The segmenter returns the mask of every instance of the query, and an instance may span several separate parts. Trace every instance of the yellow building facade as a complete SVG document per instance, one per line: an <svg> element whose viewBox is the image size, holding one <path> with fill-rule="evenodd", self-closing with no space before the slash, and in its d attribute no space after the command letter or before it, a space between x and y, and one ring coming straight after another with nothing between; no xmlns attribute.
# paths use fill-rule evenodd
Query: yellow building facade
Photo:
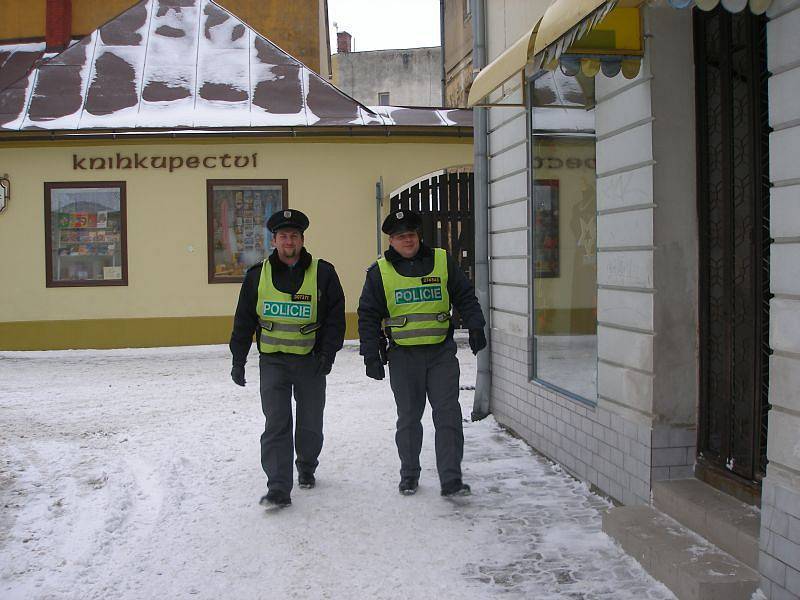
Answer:
<svg viewBox="0 0 800 600"><path fill-rule="evenodd" d="M421 138L297 138L260 140L232 137L161 141L7 142L0 148L0 169L10 181L10 198L0 217L0 276L3 282L0 350L131 347L220 343L228 340L240 285L236 283L209 283L210 232L208 202L209 181L243 182L267 180L284 182L286 206L306 212L312 222L305 235L308 251L335 264L347 298L348 337L356 337L356 308L366 268L376 259L377 221L388 209L388 198L379 207L375 185L382 177L384 190L393 190L432 170L468 164L472 161L471 137ZM48 281L47 237L48 187L69 184L97 185L109 182L124 183L127 285L51 287ZM57 254L57 243L50 239L51 262Z"/></svg>

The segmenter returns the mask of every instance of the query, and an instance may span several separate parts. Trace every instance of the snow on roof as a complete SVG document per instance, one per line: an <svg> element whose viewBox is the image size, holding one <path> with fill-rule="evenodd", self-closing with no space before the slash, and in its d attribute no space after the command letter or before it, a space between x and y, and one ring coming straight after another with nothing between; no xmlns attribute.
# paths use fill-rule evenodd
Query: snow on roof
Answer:
<svg viewBox="0 0 800 600"><path fill-rule="evenodd" d="M472 127L472 111L428 108L383 107L369 108L357 102L211 0L143 0L59 54L42 59L45 45L6 51L0 46L0 130L44 130L141 129L193 129L253 127L385 126L445 127L450 126Z"/></svg>
<svg viewBox="0 0 800 600"><path fill-rule="evenodd" d="M0 90L4 90L22 79L27 86L27 79L30 75L36 62L45 54L45 43L40 43L14 44L0 45ZM7 106L6 102L11 99L3 93L0 97L0 122L2 122L4 114L14 110L14 106Z"/></svg>

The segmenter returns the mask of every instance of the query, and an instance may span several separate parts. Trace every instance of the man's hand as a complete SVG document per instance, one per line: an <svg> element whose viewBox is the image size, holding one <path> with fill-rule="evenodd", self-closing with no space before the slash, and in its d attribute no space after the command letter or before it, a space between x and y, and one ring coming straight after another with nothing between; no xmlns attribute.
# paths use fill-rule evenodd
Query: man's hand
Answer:
<svg viewBox="0 0 800 600"><path fill-rule="evenodd" d="M332 367L332 361L325 353L316 355L317 366L315 371L315 375L320 376L324 376L328 375L331 371Z"/></svg>
<svg viewBox="0 0 800 600"><path fill-rule="evenodd" d="M376 357L365 360L365 364L366 372L367 376L373 379L378 380L383 380L385 377L385 370L384 366L381 361L381 359Z"/></svg>
<svg viewBox="0 0 800 600"><path fill-rule="evenodd" d="M238 365L234 364L232 368L231 373L231 377L234 382L238 385L244 387L246 383L245 376L245 369L244 365Z"/></svg>
<svg viewBox="0 0 800 600"><path fill-rule="evenodd" d="M487 341L486 337L482 328L480 329L469 329L469 345L472 352L475 356L480 351L487 347Z"/></svg>

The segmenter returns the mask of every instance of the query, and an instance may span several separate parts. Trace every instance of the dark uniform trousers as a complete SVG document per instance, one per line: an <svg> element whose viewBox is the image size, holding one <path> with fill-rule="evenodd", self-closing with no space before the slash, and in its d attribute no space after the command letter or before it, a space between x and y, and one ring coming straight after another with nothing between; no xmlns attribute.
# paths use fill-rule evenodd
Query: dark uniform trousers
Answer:
<svg viewBox="0 0 800 600"><path fill-rule="evenodd" d="M298 471L314 472L318 464L318 459L323 443L323 414L325 402L326 376L316 374L318 362L313 355L261 354L259 359L260 373L260 389L262 409L266 419L264 432L261 436L261 462L268 479L268 489L289 493L293 485L293 474L292 461L295 455ZM292 410L291 401L293 391L296 404L296 423L294 437L294 449L292 442Z"/></svg>
<svg viewBox="0 0 800 600"><path fill-rule="evenodd" d="M418 478L420 473L419 457L423 438L422 418L426 403L426 395L431 405L435 434L435 446L438 474L442 484L461 478L461 465L464 444L461 408L458 398L460 369L454 343L425 346L393 346L389 352L389 370L391 387L396 401L398 418L397 422L396 443L401 463L401 478L410 477Z"/></svg>

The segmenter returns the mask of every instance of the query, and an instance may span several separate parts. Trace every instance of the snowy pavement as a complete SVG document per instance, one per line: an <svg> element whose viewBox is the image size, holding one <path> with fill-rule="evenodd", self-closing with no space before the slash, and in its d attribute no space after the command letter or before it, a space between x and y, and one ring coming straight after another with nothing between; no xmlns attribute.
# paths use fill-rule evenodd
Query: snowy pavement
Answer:
<svg viewBox="0 0 800 600"><path fill-rule="evenodd" d="M399 467L393 440L395 414L389 383L366 379L356 346L348 345L339 355L328 383L324 446L315 490L294 489L291 508L267 512L256 503L266 488L258 457L263 420L258 399L257 356L250 354L247 388L238 388L229 379L229 354L226 346L95 351L0 352L0 599L163 599L402 598L668 599L673 597L600 531L600 515L608 504L503 431L492 418L465 425L464 479L474 488L471 498L441 499L435 469L430 411L426 411L420 490L414 497L397 494ZM462 386L475 384L475 358L461 348ZM463 391L462 402L465 419L470 414L473 391Z"/></svg>

